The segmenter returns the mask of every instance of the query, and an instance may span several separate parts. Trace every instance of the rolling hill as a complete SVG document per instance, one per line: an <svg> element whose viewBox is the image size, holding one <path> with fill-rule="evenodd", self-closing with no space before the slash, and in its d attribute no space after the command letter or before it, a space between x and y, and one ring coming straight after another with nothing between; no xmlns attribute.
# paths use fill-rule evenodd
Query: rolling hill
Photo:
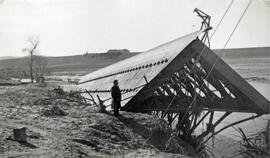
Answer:
<svg viewBox="0 0 270 158"><path fill-rule="evenodd" d="M98 53L83 55L70 56L56 57L44 57L49 72L57 72L59 73L72 72L76 74L82 75L96 70L114 63L121 60L126 59L139 53L137 52L135 53ZM267 60L270 56L270 47L259 47L257 48L244 48L232 49L218 50L214 50L217 54L230 64L238 63L239 60L243 60L255 58L263 58ZM8 70L13 71L28 71L28 65L29 57L24 57L22 58L18 58L2 60L0 62L0 71Z"/></svg>
<svg viewBox="0 0 270 158"><path fill-rule="evenodd" d="M121 60L128 58L137 54L138 53L94 53L96 54L80 55L73 56L53 57L41 57L45 60L46 66L49 72L80 72L84 72L88 73L109 65ZM11 71L17 70L19 71L28 70L29 57L22 57L24 58L9 59L0 61L0 71L8 70Z"/></svg>
<svg viewBox="0 0 270 158"><path fill-rule="evenodd" d="M226 49L223 50L219 49L214 50L219 56L225 59L227 58L230 59L248 58L269 58L270 56L270 47L255 47L253 48L244 48Z"/></svg>
<svg viewBox="0 0 270 158"><path fill-rule="evenodd" d="M4 57L0 57L0 60L5 60L15 58L17 57L9 56L2 56Z"/></svg>

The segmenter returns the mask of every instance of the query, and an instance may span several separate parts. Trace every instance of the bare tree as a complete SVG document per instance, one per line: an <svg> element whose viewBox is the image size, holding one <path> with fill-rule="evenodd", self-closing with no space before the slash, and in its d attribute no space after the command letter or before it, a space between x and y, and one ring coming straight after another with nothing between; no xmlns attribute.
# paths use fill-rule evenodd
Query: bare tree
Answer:
<svg viewBox="0 0 270 158"><path fill-rule="evenodd" d="M33 37L29 37L27 40L28 44L29 42L29 47L23 48L22 51L25 52L29 53L30 57L30 65L29 63L30 71L31 82L32 84L34 79L33 74L33 65L34 55L37 51L37 48L40 42L39 38L37 37L31 36Z"/></svg>

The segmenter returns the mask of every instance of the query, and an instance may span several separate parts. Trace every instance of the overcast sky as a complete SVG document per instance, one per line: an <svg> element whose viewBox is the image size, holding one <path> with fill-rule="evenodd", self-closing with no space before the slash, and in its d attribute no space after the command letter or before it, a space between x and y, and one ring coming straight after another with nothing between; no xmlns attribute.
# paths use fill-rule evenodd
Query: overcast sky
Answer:
<svg viewBox="0 0 270 158"><path fill-rule="evenodd" d="M126 48L132 51L144 51L163 43L192 32L198 30L200 26L200 20L192 10L197 7L212 16L211 22L214 28L223 15L231 0L130 0L27 0L0 0L0 56L22 56L26 54L21 51L27 45L26 39L31 36L39 36L41 42L39 46L39 50L40 54L50 56L57 56L81 54L85 52L104 52L110 49L119 49ZM253 0L251 5L228 45L229 48L270 46L270 9L264 1L260 0ZM248 0L235 0L231 8L211 42L213 48L222 48L248 3Z"/></svg>

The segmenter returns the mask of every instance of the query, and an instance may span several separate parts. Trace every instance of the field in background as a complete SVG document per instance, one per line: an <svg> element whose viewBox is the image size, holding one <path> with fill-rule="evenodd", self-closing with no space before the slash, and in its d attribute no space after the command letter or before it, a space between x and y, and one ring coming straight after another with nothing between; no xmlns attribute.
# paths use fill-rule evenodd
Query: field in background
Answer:
<svg viewBox="0 0 270 158"><path fill-rule="evenodd" d="M114 63L124 59L128 58L137 54L138 53L94 53L96 54L80 55L73 56L55 57L44 57L46 64L47 71L55 75L82 75L96 70ZM12 71L28 71L28 62L29 58L28 57L24 57L22 58L16 58L4 60L0 60L0 73L2 70L2 72L7 70Z"/></svg>
<svg viewBox="0 0 270 158"><path fill-rule="evenodd" d="M235 70L244 78L249 81L261 82L270 84L270 47L264 47L262 48L255 48L235 49L228 49L223 51L221 50L215 50L216 53L223 59Z"/></svg>
<svg viewBox="0 0 270 158"><path fill-rule="evenodd" d="M94 54L82 55L59 57L45 57L47 67L48 71L53 75L83 75L94 71L104 67L112 64L116 62L130 57L139 54L137 53L96 53ZM239 73L245 78L252 79L269 80L269 67L270 47L263 47L261 48L246 48L236 49L214 50L214 51L231 66ZM0 77L2 72L7 71L16 73L18 71L23 71L28 72L28 56L23 58L16 58L12 59L0 60ZM252 70L248 67L252 66Z"/></svg>

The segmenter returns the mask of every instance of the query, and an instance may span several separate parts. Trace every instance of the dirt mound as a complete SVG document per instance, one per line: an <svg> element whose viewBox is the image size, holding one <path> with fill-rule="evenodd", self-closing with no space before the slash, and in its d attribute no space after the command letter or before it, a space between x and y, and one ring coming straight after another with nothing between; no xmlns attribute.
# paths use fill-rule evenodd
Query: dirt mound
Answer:
<svg viewBox="0 0 270 158"><path fill-rule="evenodd" d="M30 98L37 100L41 98L46 98L48 93L49 89L33 88L33 90L29 90L28 87L19 87L16 89L3 89L6 91L0 93L0 106L1 110L0 121L0 156L9 157L74 157L184 157L178 154L172 154L166 153L166 143L171 134L170 128L163 119L161 120L152 115L137 113L120 112L121 116L116 118L110 113L99 113L93 112L92 107L84 105L63 104L53 105L51 101L46 105L42 105L43 101L38 104L34 104ZM28 136L26 144L21 143L8 139L14 129L26 127ZM65 111L68 115L58 117L62 114L61 110ZM49 115L44 115L44 109L49 110ZM20 97L30 97L23 99L14 99L15 96ZM55 117L47 117L52 115Z"/></svg>

